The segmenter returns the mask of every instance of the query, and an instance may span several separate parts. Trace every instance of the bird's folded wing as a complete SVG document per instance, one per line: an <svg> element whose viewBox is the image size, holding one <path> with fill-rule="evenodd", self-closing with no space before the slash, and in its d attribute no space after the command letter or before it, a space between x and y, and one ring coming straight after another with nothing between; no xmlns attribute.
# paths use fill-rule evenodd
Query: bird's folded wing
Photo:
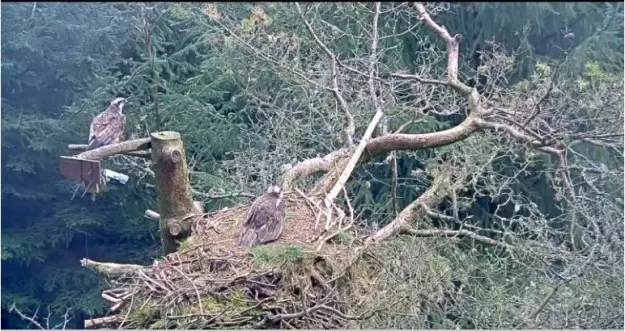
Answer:
<svg viewBox="0 0 625 332"><path fill-rule="evenodd" d="M256 210L254 204L252 204L252 205L247 211L245 215L245 218L243 222L243 227L248 227L252 225L255 219L255 212Z"/></svg>
<svg viewBox="0 0 625 332"><path fill-rule="evenodd" d="M120 135L123 128L123 119L119 117L113 116L108 115L110 114L102 114L97 116L92 123L90 130L90 140L94 140L101 145L106 145L114 143Z"/></svg>

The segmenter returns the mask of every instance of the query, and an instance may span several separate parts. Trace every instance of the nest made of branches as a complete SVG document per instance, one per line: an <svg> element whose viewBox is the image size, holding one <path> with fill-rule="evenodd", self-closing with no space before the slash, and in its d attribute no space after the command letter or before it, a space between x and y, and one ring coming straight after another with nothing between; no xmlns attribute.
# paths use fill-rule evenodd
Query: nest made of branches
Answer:
<svg viewBox="0 0 625 332"><path fill-rule="evenodd" d="M335 209L331 215L334 227L324 233L325 213L314 200L301 194L288 194L286 198L286 224L281 237L275 242L251 248L237 246L236 239L248 205L235 207L201 216L195 221L191 236L180 244L179 252L166 256L163 260L155 261L151 269L141 269L113 281L113 289L107 291L112 297L127 299L116 308L117 318L109 326L125 328L189 329L194 328L234 328L239 329L262 328L348 328L384 309L378 297L376 282L389 283L379 278L391 273L381 261L370 252L355 259L354 248L359 245L361 237L351 225L353 221Z"/></svg>
<svg viewBox="0 0 625 332"><path fill-rule="evenodd" d="M195 219L191 236L180 244L179 251L155 262L151 269L142 269L113 281L116 288L108 292L132 294L131 301L118 309L125 319L117 325L126 328L336 328L344 326L347 320L354 319L340 295L339 280L346 276L351 256L350 246L356 241L356 232L336 232L346 226L343 222L324 232L326 214L313 199L295 194L287 194L286 199L285 227L278 241L251 248L236 245L236 238L249 205L239 206L204 215ZM333 209L331 216L333 222L349 220ZM327 238L334 233L334 239Z"/></svg>

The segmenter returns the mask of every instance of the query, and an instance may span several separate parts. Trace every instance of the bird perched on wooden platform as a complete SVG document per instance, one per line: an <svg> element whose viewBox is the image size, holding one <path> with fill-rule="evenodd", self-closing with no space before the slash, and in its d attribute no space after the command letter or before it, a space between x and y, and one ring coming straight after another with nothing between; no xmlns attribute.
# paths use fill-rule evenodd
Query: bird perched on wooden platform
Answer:
<svg viewBox="0 0 625 332"><path fill-rule="evenodd" d="M127 99L119 97L113 100L105 111L94 117L90 126L89 139L87 150L89 150L119 142L123 139L123 134L126 121L125 116L122 111Z"/></svg>
<svg viewBox="0 0 625 332"><path fill-rule="evenodd" d="M256 199L247 212L243 223L243 227L239 233L237 241L239 245L252 246L262 244L276 240L281 234L284 226L285 216L285 207L283 191L279 186L270 186L266 193Z"/></svg>

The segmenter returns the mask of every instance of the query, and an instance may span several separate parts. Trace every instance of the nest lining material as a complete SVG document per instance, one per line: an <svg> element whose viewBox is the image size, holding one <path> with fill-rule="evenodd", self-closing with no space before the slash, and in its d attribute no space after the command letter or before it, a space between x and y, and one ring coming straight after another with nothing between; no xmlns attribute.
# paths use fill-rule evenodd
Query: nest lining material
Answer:
<svg viewBox="0 0 625 332"><path fill-rule="evenodd" d="M324 216L315 230L320 211L315 211L311 203L302 197L290 194L286 196L286 221L283 233L275 242L251 248L238 246L236 240L248 206L240 206L198 217L194 225L191 236L182 243L179 251L155 262L151 270L138 271L114 282L118 292L130 292L134 295L131 302L119 309L126 318L119 326L123 328L340 328L346 326L347 322L360 317L350 316L348 305L342 298L348 284L340 279L349 276L346 272L350 261L349 239L353 239L354 233L332 241L317 250L318 239L323 239Z"/></svg>
<svg viewBox="0 0 625 332"><path fill-rule="evenodd" d="M190 243L207 244L213 247L239 248L243 251L247 251L245 247L241 247L236 244L237 235L242 226L244 217L249 205L243 205L210 214L204 215L202 219L195 223L191 238L189 239ZM323 230L323 223L320 222L320 227L315 228L316 217L311 209L310 205L293 195L285 195L285 226L281 235L276 241L263 245L266 246L273 246L287 243L292 244L299 244L305 246L311 246L314 241L319 238Z"/></svg>

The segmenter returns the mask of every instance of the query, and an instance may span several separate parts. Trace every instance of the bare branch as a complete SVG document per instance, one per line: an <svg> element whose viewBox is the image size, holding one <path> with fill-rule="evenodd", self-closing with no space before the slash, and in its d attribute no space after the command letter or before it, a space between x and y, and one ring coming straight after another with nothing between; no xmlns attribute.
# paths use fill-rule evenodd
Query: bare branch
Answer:
<svg viewBox="0 0 625 332"><path fill-rule="evenodd" d="M544 142L537 140L531 136L524 133L514 127L503 124L488 121L480 119L475 121L475 125L481 129L488 129L498 131L503 131L507 133L516 139L527 144L532 147L540 151L557 156L562 153L562 151L551 147L544 146Z"/></svg>
<svg viewBox="0 0 625 332"><path fill-rule="evenodd" d="M105 263L98 262L84 258L80 260L82 267L87 267L92 269L98 272L108 276L117 277L121 276L127 273L131 273L142 270L149 270L149 268L143 266L132 264L127 264Z"/></svg>
<svg viewBox="0 0 625 332"><path fill-rule="evenodd" d="M454 222L456 221L454 217L445 215L438 213L435 212L426 205L425 204L421 204L421 206L429 217L438 219L443 220L449 222Z"/></svg>
<svg viewBox="0 0 625 332"><path fill-rule="evenodd" d="M446 29L435 23L427 12L424 5L421 3L415 3L415 6L419 15L426 25L438 35L442 39L447 43L448 59L447 71L448 77L448 84L464 95L470 96L474 98L477 103L477 96L472 96L474 93L477 95L477 91L460 82L457 77L458 75L458 63L459 49L458 51L459 44L462 39L461 35L457 34L452 37Z"/></svg>
<svg viewBox="0 0 625 332"><path fill-rule="evenodd" d="M198 191L194 189L191 189L192 193L197 196L202 198L209 199L213 200L218 199L234 198L239 197L253 198L257 196L250 193L244 192L235 192L227 194L212 194Z"/></svg>
<svg viewBox="0 0 625 332"><path fill-rule="evenodd" d="M39 309L36 310L32 317L29 317L22 313L15 305L15 303L13 303L9 309L9 312L16 312L21 319L29 321L30 323L34 325L38 328L43 330L47 328L45 328L39 323L35 320Z"/></svg>
<svg viewBox="0 0 625 332"><path fill-rule="evenodd" d="M404 150L414 150L444 146L460 141L470 136L473 132L477 130L474 117L468 117L466 120L457 126L449 129L431 133L419 134L402 134L398 133L386 135L374 138L365 143L364 151L367 153L362 153L358 162L360 164L364 163L377 156L382 155L391 151ZM316 172L330 171L335 163L336 163L346 156L348 151L342 150L338 150L322 158L316 158L303 161L297 164L283 176L283 185L288 188L299 180ZM372 119L370 126L374 123Z"/></svg>
<svg viewBox="0 0 625 332"><path fill-rule="evenodd" d="M390 237L402 232L407 231L411 228L410 225L415 218L417 216L423 205L430 206L437 203L445 195L442 189L448 175L445 174L435 177L431 185L418 199L414 201L401 211L399 215L392 221L384 227L379 230L365 241L365 246L380 242Z"/></svg>
<svg viewBox="0 0 625 332"><path fill-rule="evenodd" d="M333 152L323 157L319 157L305 160L297 164L292 168L283 174L280 181L284 190L288 191L292 189L294 185L303 178L318 172L326 172L331 170L334 164L343 158L349 155L349 151L346 149L341 149Z"/></svg>
<svg viewBox="0 0 625 332"><path fill-rule="evenodd" d="M536 310L529 315L525 320L526 327L531 328L534 323L535 322L533 322L536 318L543 310L549 302L555 295L561 287L565 285L567 281L565 280L561 280L557 282L557 283L553 288L551 292L546 296Z"/></svg>
<svg viewBox="0 0 625 332"><path fill-rule="evenodd" d="M319 38L310 24L305 17L299 3L295 2L294 4L299 14L309 33L322 50L325 52L330 59L331 63L331 77L333 86L331 90L333 94L344 113L346 124L344 131L344 138L346 147L350 147L353 146L353 136L355 132L355 126L353 116L346 101L341 94L338 83L337 61L336 56ZM373 42L377 45L377 39Z"/></svg>
<svg viewBox="0 0 625 332"><path fill-rule="evenodd" d="M85 320L84 322L85 328L90 328L111 324L116 324L122 321L124 319L119 315L114 315L116 316L111 316L99 318Z"/></svg>
<svg viewBox="0 0 625 332"><path fill-rule="evenodd" d="M396 78L411 80L426 84L443 85L448 85L449 83L444 81L425 78L423 78L417 75L400 73L393 73L389 76Z"/></svg>
<svg viewBox="0 0 625 332"><path fill-rule="evenodd" d="M143 139L138 139L126 141L97 148L92 150L86 151L75 156L76 158L93 160L97 160L119 154L123 154L133 152L140 150L146 150L150 148L150 138L141 138ZM72 145L72 147L76 147L76 145Z"/></svg>
<svg viewBox="0 0 625 332"><path fill-rule="evenodd" d="M447 236L445 237L465 236L480 242L508 249L514 248L508 244L494 240L490 238L476 234L470 231L462 229L460 230L441 230L437 229L427 230L419 230L410 228L402 231L402 233L409 234L413 236L422 237Z"/></svg>
<svg viewBox="0 0 625 332"><path fill-rule="evenodd" d="M373 27L374 25L374 35L371 47L369 82L370 96L374 105L376 112L361 139L358 146L345 166L343 171L326 197L326 207L329 208L329 202L334 201L352 173L354 168L357 164L374 130L384 114L377 97L374 82L377 54L378 34L377 29L380 6L380 2L374 3L375 9Z"/></svg>
<svg viewBox="0 0 625 332"><path fill-rule="evenodd" d="M130 156L139 157L147 159L151 159L151 154L147 151L129 151L127 152L121 152L122 154ZM74 151L86 151L88 146L87 144L69 144L67 149Z"/></svg>
<svg viewBox="0 0 625 332"><path fill-rule="evenodd" d="M466 120L461 123L457 126L449 129L436 132L420 134L390 134L374 138L369 141L366 148L366 152L360 160L361 163L365 162L374 157L395 150L414 150L444 146L460 141L468 137L476 131L475 121L476 117L469 116Z"/></svg>

